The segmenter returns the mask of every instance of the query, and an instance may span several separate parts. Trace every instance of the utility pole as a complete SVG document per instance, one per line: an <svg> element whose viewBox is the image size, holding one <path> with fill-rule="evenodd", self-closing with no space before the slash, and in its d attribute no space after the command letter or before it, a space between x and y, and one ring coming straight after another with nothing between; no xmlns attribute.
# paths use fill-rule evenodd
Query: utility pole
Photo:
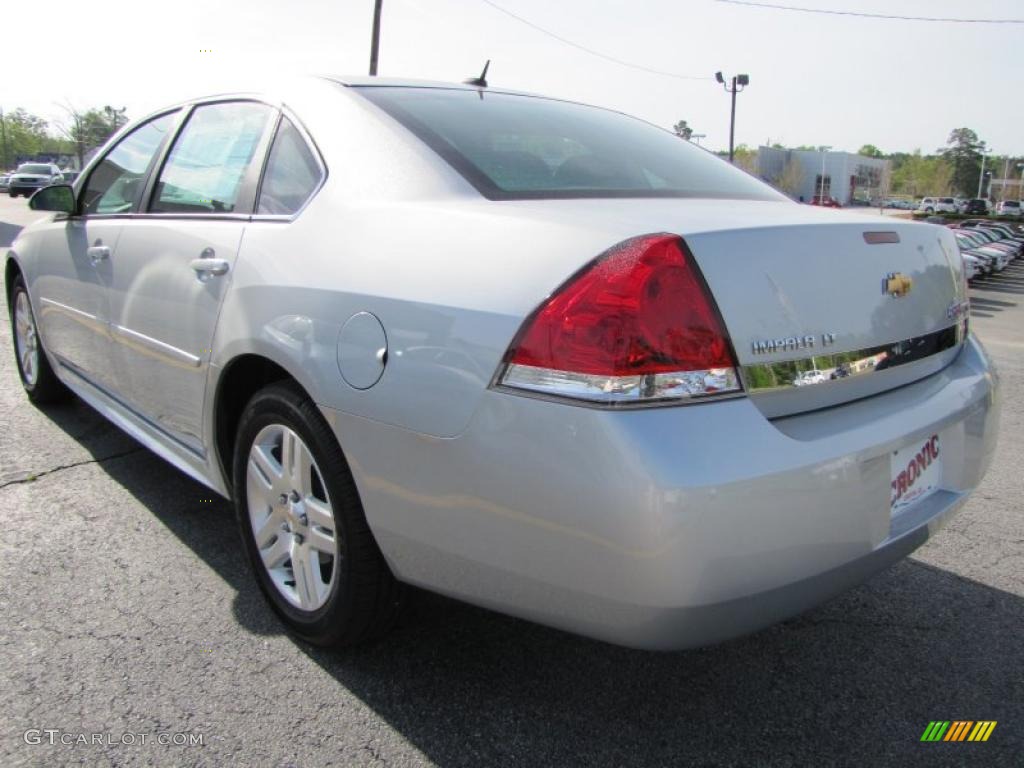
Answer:
<svg viewBox="0 0 1024 768"><path fill-rule="evenodd" d="M729 162L733 164L734 156L734 135L736 103L736 94L749 84L749 76L746 74L731 77L731 87L726 82L721 71L715 73L716 81L723 85L724 89L731 94L730 138L729 141Z"/></svg>
<svg viewBox="0 0 1024 768"><path fill-rule="evenodd" d="M981 198L982 194L982 190L984 178L985 168L986 155L983 151L982 156L981 173L980 173L977 197Z"/></svg>
<svg viewBox="0 0 1024 768"><path fill-rule="evenodd" d="M381 19L382 5L383 0L375 0L372 34L369 76L377 76Z"/></svg>

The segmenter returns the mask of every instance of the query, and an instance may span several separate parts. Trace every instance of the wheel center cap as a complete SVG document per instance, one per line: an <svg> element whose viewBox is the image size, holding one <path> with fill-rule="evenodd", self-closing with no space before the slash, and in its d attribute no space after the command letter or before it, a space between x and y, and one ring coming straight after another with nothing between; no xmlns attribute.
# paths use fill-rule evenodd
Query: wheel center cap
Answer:
<svg viewBox="0 0 1024 768"><path fill-rule="evenodd" d="M288 521L289 529L293 531L304 529L308 524L308 519L305 510L305 505L301 500L297 501L289 500L286 513Z"/></svg>

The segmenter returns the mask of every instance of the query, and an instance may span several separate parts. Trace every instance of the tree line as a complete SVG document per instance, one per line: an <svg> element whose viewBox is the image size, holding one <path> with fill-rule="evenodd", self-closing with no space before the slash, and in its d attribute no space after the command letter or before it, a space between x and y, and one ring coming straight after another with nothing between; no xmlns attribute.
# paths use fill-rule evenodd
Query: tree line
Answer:
<svg viewBox="0 0 1024 768"><path fill-rule="evenodd" d="M41 154L76 156L80 167L84 165L85 155L94 148L102 145L110 136L127 123L126 109L106 106L81 110L69 105L63 107L66 118L52 124L48 121L21 108L3 112L0 122L0 171L8 169L15 165L19 158L33 156Z"/></svg>

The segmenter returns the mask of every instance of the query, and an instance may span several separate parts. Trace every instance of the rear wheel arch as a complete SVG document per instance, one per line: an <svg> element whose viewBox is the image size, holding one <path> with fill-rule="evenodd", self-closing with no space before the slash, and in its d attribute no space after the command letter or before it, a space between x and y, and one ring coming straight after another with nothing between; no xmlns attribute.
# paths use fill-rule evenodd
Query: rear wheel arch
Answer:
<svg viewBox="0 0 1024 768"><path fill-rule="evenodd" d="M13 255L9 255L5 264L4 276L5 296L9 308L11 302L14 279L20 275L24 277L23 271Z"/></svg>
<svg viewBox="0 0 1024 768"><path fill-rule="evenodd" d="M214 445L224 481L233 497L233 469L235 442L239 424L244 410L252 396L272 383L290 382L306 392L300 383L283 367L265 356L248 353L232 359L225 367L217 381L214 402Z"/></svg>

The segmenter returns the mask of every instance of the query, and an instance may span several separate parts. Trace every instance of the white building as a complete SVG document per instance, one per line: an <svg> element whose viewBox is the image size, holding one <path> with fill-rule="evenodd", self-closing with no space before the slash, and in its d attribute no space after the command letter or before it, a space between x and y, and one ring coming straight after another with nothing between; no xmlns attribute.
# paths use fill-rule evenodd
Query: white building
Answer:
<svg viewBox="0 0 1024 768"><path fill-rule="evenodd" d="M764 146L758 148L757 173L761 178L777 186L786 172L787 165L793 164L789 174L796 182L793 189L784 190L795 199L810 202L814 196L821 194L835 198L844 206L856 202L866 204L887 193L890 168L890 160L843 152L781 149ZM822 180L824 166L824 183Z"/></svg>

